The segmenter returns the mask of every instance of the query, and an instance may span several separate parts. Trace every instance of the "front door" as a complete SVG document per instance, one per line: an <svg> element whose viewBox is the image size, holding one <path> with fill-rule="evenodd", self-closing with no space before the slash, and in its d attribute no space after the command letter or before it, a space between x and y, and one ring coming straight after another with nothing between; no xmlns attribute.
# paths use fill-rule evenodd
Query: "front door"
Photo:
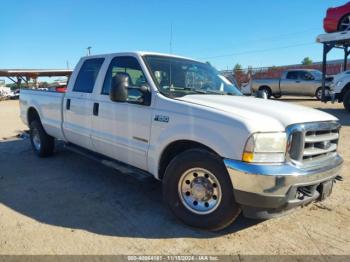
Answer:
<svg viewBox="0 0 350 262"><path fill-rule="evenodd" d="M301 94L307 96L315 96L316 92L316 91L321 85L321 84L320 80L318 80L308 71L300 71L300 78L302 82L302 86L300 90Z"/></svg>
<svg viewBox="0 0 350 262"><path fill-rule="evenodd" d="M97 152L123 162L145 170L147 169L147 154L149 145L152 109L144 98L142 92L135 88L129 89L128 102L114 102L109 99L109 92L113 78L118 74L126 74L129 79L129 86L138 87L147 84L144 74L136 57L128 56L120 56L112 59L106 74L101 92L95 95L95 102L98 103L98 114L93 116L91 134L93 144Z"/></svg>

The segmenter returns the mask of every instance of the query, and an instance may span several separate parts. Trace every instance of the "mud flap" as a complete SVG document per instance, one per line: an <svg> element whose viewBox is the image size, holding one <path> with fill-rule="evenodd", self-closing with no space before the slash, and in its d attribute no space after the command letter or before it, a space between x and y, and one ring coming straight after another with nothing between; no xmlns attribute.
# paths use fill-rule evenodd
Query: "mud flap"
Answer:
<svg viewBox="0 0 350 262"><path fill-rule="evenodd" d="M328 197L332 192L333 184L333 180L328 180L330 181L323 182L320 186L320 195L319 200L322 201Z"/></svg>

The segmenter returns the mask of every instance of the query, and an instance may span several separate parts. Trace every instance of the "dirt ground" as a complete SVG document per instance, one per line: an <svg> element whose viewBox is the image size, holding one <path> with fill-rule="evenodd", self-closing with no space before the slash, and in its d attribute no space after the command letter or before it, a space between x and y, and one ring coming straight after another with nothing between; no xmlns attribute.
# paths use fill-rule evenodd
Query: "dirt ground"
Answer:
<svg viewBox="0 0 350 262"><path fill-rule="evenodd" d="M309 99L295 99L291 98L284 101L321 109L340 118L343 125L339 150L345 161L342 173L346 180L335 185L333 194L325 202L312 204L286 216L266 221L257 221L239 217L236 223L223 232L211 233L190 228L177 221L162 202L160 183L151 178L136 178L122 174L62 148L58 149L54 157L40 160L32 153L29 141L15 138L18 133L27 128L20 122L18 101L0 101L0 254L169 254L232 254L311 254L315 255L350 254L350 177L348 171L350 167L350 114L346 113L340 104L325 104Z"/></svg>

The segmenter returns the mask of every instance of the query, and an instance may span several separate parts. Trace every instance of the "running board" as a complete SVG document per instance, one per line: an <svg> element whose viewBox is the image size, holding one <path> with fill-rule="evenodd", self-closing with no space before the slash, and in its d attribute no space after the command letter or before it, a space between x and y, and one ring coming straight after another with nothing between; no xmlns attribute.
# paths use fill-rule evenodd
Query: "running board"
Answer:
<svg viewBox="0 0 350 262"><path fill-rule="evenodd" d="M95 152L86 149L76 145L70 143L66 143L65 148L73 152L81 155L97 162L99 162L104 165L108 167L112 168L118 171L123 174L129 175L137 179L138 180L144 180L150 177L153 177L153 175L145 171L127 164L121 162Z"/></svg>

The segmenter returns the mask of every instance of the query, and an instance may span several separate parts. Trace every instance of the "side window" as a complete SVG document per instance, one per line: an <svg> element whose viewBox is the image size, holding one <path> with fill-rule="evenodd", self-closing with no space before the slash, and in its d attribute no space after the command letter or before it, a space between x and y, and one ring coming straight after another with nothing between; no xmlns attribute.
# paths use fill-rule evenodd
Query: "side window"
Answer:
<svg viewBox="0 0 350 262"><path fill-rule="evenodd" d="M129 78L129 86L140 87L146 84L146 79L139 63L136 58L128 56L123 57L116 57L112 60L107 72L104 82L102 90L102 95L109 95L109 91L111 87L113 77L120 73L127 74ZM128 98L128 102L139 102L142 98L143 94L139 90L130 88L128 92L129 93Z"/></svg>
<svg viewBox="0 0 350 262"><path fill-rule="evenodd" d="M301 71L300 73L300 77L302 80L311 81L309 80L314 80L314 78L312 74L308 72L304 71Z"/></svg>
<svg viewBox="0 0 350 262"><path fill-rule="evenodd" d="M104 58L98 58L94 59L89 59L84 62L79 72L73 88L74 93L75 92L92 93L95 82L101 67L104 61Z"/></svg>
<svg viewBox="0 0 350 262"><path fill-rule="evenodd" d="M289 79L294 80L298 79L298 72L296 71L290 71L289 73L288 71L286 78Z"/></svg>

